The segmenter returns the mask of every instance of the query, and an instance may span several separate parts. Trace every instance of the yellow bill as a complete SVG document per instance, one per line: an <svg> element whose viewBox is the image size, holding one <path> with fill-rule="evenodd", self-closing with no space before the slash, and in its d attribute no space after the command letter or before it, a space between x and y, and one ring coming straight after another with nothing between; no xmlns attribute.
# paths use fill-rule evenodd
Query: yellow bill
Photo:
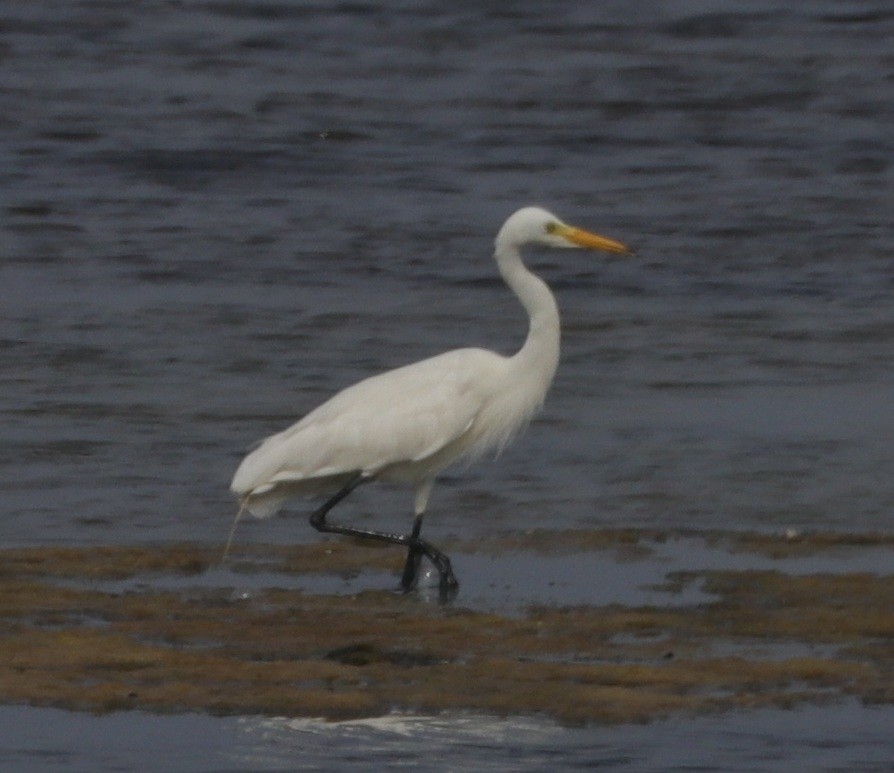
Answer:
<svg viewBox="0 0 894 773"><path fill-rule="evenodd" d="M575 245L583 248L600 250L612 253L628 255L633 253L627 246L621 243L591 232L578 228L570 226L560 226L557 233Z"/></svg>

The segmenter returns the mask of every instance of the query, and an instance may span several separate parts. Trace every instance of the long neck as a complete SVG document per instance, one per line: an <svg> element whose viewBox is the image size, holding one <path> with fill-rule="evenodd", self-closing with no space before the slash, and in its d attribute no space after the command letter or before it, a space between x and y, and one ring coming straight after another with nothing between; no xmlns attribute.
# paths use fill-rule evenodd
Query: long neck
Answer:
<svg viewBox="0 0 894 773"><path fill-rule="evenodd" d="M517 296L529 316L529 331L523 346L510 360L510 365L516 372L518 378L533 381L541 402L553 378L558 364L560 347L560 319L557 305L553 295L546 283L527 269L522 262L517 246L498 239L495 252L495 257L501 274L507 284Z"/></svg>

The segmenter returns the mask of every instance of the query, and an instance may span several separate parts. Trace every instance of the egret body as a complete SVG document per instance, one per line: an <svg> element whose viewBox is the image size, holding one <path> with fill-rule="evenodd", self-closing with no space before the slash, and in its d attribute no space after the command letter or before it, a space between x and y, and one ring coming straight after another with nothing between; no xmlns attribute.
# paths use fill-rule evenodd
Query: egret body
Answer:
<svg viewBox="0 0 894 773"><path fill-rule="evenodd" d="M510 357L479 348L461 348L368 378L342 390L286 430L267 438L240 463L230 487L242 503L233 528L244 510L260 518L272 516L290 500L307 495L330 495L310 517L311 524L320 531L381 540L407 546L407 557L401 582L404 591L416 586L422 555L428 556L439 570L441 597L452 597L458 588L448 556L420 537L422 522L436 476L453 461L500 449L526 425L542 404L557 369L560 347L560 319L555 299L545 282L525 268L519 252L524 245L596 249L621 254L630 252L623 244L566 224L543 209L528 206L511 215L497 234L494 255L501 275L529 315L529 330L522 348ZM399 481L415 486L414 526L409 534L393 534L330 524L325 518L330 510L360 484L376 480Z"/></svg>

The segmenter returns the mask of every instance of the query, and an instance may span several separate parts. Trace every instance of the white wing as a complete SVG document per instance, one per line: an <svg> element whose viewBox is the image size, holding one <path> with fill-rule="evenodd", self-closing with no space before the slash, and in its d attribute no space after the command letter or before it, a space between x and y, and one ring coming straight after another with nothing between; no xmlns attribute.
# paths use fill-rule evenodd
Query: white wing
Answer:
<svg viewBox="0 0 894 773"><path fill-rule="evenodd" d="M395 464L421 462L460 438L468 432L491 395L506 359L482 349L460 349L369 378L341 391L290 428L268 438L243 460L233 479L231 489L240 496L261 496L282 484L298 490L301 483L357 472L372 475Z"/></svg>

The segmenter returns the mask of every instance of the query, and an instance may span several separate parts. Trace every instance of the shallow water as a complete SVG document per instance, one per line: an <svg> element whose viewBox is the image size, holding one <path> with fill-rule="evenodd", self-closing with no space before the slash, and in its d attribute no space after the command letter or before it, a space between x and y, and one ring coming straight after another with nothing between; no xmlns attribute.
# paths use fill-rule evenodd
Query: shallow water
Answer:
<svg viewBox="0 0 894 773"><path fill-rule="evenodd" d="M516 206L536 201L636 246L639 255L623 262L574 253L546 254L538 261L558 292L566 327L563 363L541 421L501 462L459 474L436 491L429 528L433 535L506 525L628 523L646 526L883 529L891 522L892 429L894 147L889 12L873 2L702 6L688 2L551 6L461 4L448 12L432 4L347 5L240 2L114 4L78 2L10 6L3 11L2 133L7 155L0 195L4 218L0 359L6 441L1 451L5 543L123 541L223 534L231 503L225 486L244 449L359 377L455 346L478 344L508 350L520 343L525 321L488 260L492 234ZM396 514L409 508L404 493L364 498L361 510ZM278 521L253 530L267 538L312 539L303 526Z"/></svg>
<svg viewBox="0 0 894 773"><path fill-rule="evenodd" d="M526 437L497 462L454 472L436 490L426 532L435 540L516 528L633 525L658 528L890 530L894 360L894 139L893 16L884 2L705 4L691 1L579 4L427 3L341 4L244 1L6 4L0 13L0 136L6 161L0 172L0 397L5 439L0 450L4 545L224 539L234 509L226 485L244 449L359 377L453 347L474 344L508 351L522 340L524 319L489 262L492 235L511 210L534 201L636 247L637 257L622 261L569 252L531 256L557 290L565 325L563 362L544 411ZM411 504L407 491L359 491L346 519L397 530ZM240 539L300 541L318 538L301 520L279 519L241 526Z"/></svg>
<svg viewBox="0 0 894 773"><path fill-rule="evenodd" d="M256 717L218 718L199 715L161 716L130 713L99 716L25 707L0 707L0 763L11 769L122 771L232 771L369 769L374 766L436 771L465 769L473 759L476 770L604 769L635 773L702 770L758 771L789 769L820 771L888 771L894 747L890 739L891 707L835 706L812 706L789 711L767 710L654 722L649 725L577 729L529 718L504 719L475 715L434 717L397 715L380 719L337 723Z"/></svg>

